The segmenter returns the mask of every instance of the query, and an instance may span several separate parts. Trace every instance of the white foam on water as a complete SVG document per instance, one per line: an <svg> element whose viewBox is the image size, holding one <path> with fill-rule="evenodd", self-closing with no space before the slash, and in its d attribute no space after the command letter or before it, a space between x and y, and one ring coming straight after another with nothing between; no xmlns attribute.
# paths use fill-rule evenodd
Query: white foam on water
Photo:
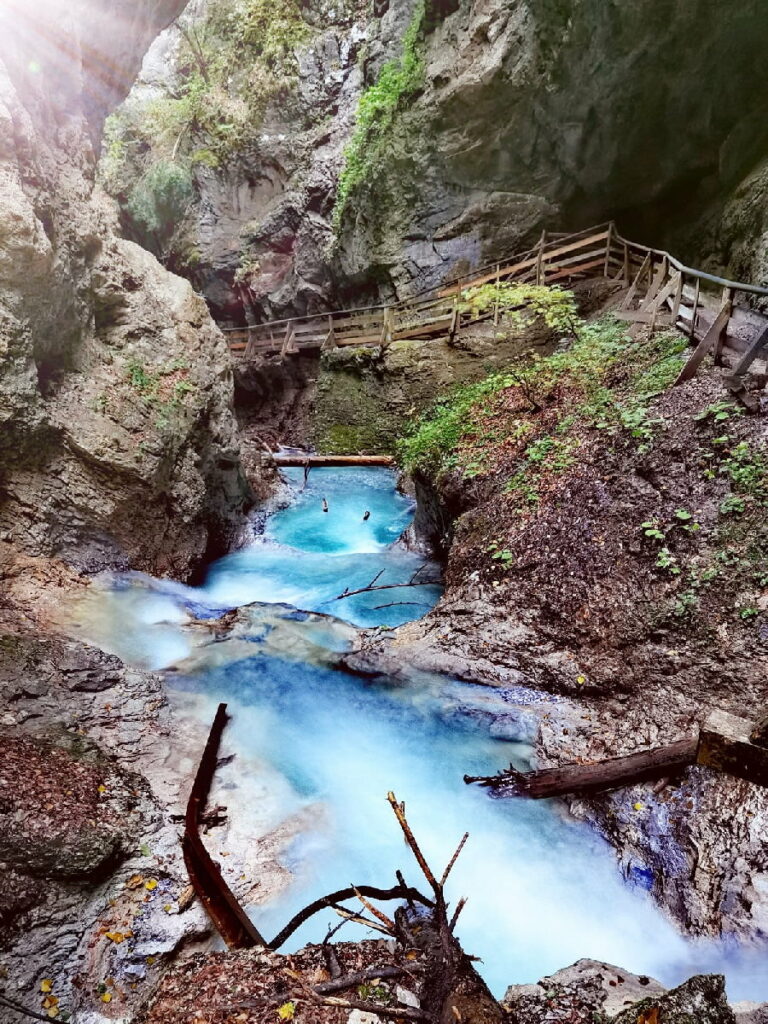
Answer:
<svg viewBox="0 0 768 1024"><path fill-rule="evenodd" d="M478 966L498 996L509 983L531 982L584 956L610 961L636 973L647 973L671 985L701 970L726 972L730 998L768 999L768 964L765 951L685 940L644 891L622 881L613 851L583 825L566 820L557 804L490 798L486 792L463 785L462 775L493 772L519 755L520 745L491 739L487 692L451 683L450 703L463 700L477 711L460 729L446 713L446 686L421 680L403 688L379 688L343 673L265 654L254 636L254 656L173 684L203 691L211 702L227 700L232 717L225 744L284 779L280 791L286 815L302 808L320 808L316 824L293 843L285 859L296 880L283 897L252 911L261 931L274 935L297 909L316 897L353 882L390 886L399 867L413 884L424 886L385 798L390 789L406 802L408 817L431 863L441 871L465 829L472 834L449 883L449 898L470 897L457 928L466 949L483 959ZM382 581L406 581L423 560L391 544L409 522L413 504L393 490L393 475L385 470L312 470L309 484L292 506L268 520L265 538L215 564L201 589L154 581L144 607L124 617L120 625L123 646L160 665L168 656L174 636L181 637L181 612L190 604L220 609L253 601L280 602L333 614L364 625L396 624L423 613L439 597L438 587L391 591L334 601L343 589L363 586L383 567ZM335 914L320 914L297 931L287 948L322 939ZM422 605L379 608L403 596ZM316 642L324 643L316 623L306 623ZM339 938L355 933L346 925Z"/></svg>

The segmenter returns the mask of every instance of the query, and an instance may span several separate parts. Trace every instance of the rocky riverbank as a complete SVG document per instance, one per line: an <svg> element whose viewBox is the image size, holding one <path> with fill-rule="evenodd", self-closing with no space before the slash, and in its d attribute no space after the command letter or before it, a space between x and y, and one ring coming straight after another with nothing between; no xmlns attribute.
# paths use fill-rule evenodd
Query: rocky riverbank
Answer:
<svg viewBox="0 0 768 1024"><path fill-rule="evenodd" d="M764 509L766 472L765 433L762 419L744 417L724 396L715 373L668 391L680 359L674 348L663 351L639 337L618 361L593 338L580 353L544 362L523 380L503 380L463 407L458 428L442 426L451 410L440 412L410 447L426 533L447 550L446 594L429 615L394 632L372 631L347 661L349 668L371 675L425 670L497 687L530 687L563 695L556 713L540 708L536 744L538 765L545 766L618 755L681 738L712 708L752 717L761 714L768 692ZM760 942L766 935L765 858L759 838L768 821L768 801L763 789L696 768L662 786L641 785L600 798L569 801L574 813L588 818L617 848L626 876L651 890L687 931L700 935L732 934Z"/></svg>

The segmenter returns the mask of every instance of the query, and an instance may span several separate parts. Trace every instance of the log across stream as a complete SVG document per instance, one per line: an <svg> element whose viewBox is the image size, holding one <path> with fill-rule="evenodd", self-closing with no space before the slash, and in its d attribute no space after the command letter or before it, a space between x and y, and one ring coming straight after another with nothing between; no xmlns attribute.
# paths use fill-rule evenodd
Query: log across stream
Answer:
<svg viewBox="0 0 768 1024"><path fill-rule="evenodd" d="M167 682L178 691L199 695L196 705L207 729L220 700L232 716L221 753L234 753L244 775L237 782L258 794L252 825L254 839L282 818L301 813L304 828L278 856L293 880L278 897L264 899L250 909L260 932L273 935L304 903L350 884L393 885L395 868L412 868L385 797L393 789L404 802L428 859L443 863L465 830L471 835L449 883L449 898L470 897L457 929L465 950L482 958L480 969L498 996L508 984L533 981L583 957L606 960L672 985L699 971L725 972L731 999L768 999L768 962L763 953L684 939L643 890L622 880L613 851L585 826L569 821L556 801L499 800L463 782L463 774L488 775L511 761L525 768L528 750L505 717L505 705L555 700L545 694L488 690L447 679L421 676L404 685L367 682L333 668L334 656L351 642L351 624L394 626L425 613L440 596L434 581L414 589L366 592L335 601L342 591L363 588L381 570L380 582L404 582L425 562L396 542L414 512L410 501L395 491L393 472L378 468L314 469L304 487L302 469L287 470L295 489L291 505L267 517L263 534L249 547L213 564L202 587L132 577L116 581L114 592L99 603L100 620L92 622L92 635L124 657L146 667L178 666ZM228 643L210 645L210 660L194 658L187 619L215 616L251 602L260 602L240 618L237 655L212 657ZM335 914L314 917L291 938L289 949L323 937ZM340 938L352 938L356 926L344 926Z"/></svg>

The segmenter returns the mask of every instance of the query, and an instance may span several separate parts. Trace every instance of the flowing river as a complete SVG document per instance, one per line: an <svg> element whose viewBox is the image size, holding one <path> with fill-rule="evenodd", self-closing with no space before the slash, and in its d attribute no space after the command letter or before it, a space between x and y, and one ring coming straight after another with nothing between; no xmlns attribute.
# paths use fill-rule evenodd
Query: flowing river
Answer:
<svg viewBox="0 0 768 1024"><path fill-rule="evenodd" d="M305 614L318 611L356 625L392 627L424 614L440 596L437 584L379 590L337 600L343 590L364 587L380 572L377 585L434 579L434 569L396 542L414 514L411 501L395 490L393 473L379 469L313 470L305 487L300 470L286 472L294 493L290 505L266 517L263 534L247 548L215 562L201 588L130 576L117 581L92 632L129 662L156 669L180 663L168 686L202 695L201 712L209 722L218 701L226 701L233 718L226 735L227 749L236 751L240 763L262 773L270 809L259 814L256 833L273 818L303 811L308 824L282 856L294 879L281 896L252 910L260 931L274 935L297 909L314 898L352 882L390 886L399 867L413 885L423 886L385 798L390 789L405 803L410 822L432 866L441 871L465 830L471 835L449 881L449 898L469 897L457 930L465 949L483 959L478 967L498 997L510 983L531 982L584 956L607 961L672 985L699 971L725 972L730 999L768 999L768 966L763 952L684 939L641 889L622 880L613 852L584 825L571 822L557 803L492 799L485 791L463 784L463 773L491 773L513 760L523 764L528 748L503 717L506 702L554 700L543 694L509 693L421 675L404 685L365 681L332 667L333 654L349 645L352 631L341 622ZM256 602L240 629L239 655L193 663L185 622ZM331 911L314 918L292 936L290 948L321 939L337 918ZM338 939L354 937L356 926L345 926Z"/></svg>

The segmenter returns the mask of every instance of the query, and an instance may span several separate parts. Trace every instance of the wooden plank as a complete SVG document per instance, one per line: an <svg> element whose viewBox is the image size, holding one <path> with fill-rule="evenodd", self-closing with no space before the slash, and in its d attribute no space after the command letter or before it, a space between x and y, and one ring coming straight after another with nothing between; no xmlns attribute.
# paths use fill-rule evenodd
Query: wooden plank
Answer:
<svg viewBox="0 0 768 1024"><path fill-rule="evenodd" d="M646 271L650 259L650 255L646 255L645 259L640 268L624 300L621 305L621 309L628 309L637 294L642 278Z"/></svg>
<svg viewBox="0 0 768 1024"><path fill-rule="evenodd" d="M732 305L729 301L724 304L714 322L683 368L674 385L680 384L692 378L708 353L727 326L732 310Z"/></svg>
<svg viewBox="0 0 768 1024"><path fill-rule="evenodd" d="M391 456L381 455L348 455L340 456L326 455L292 454L288 455L274 454L270 460L278 467L340 467L350 465L361 465L390 467L395 465L395 460Z"/></svg>
<svg viewBox="0 0 768 1024"><path fill-rule="evenodd" d="M598 256L604 263L604 251L601 247L585 253L579 253L574 256L571 256L564 259L559 259L555 262L551 264L545 260L544 269L545 271L562 269L572 265L586 262L597 258Z"/></svg>
<svg viewBox="0 0 768 1024"><path fill-rule="evenodd" d="M393 331L393 340L407 340L437 333L449 332L452 322L452 317L446 317L424 326L413 328L404 328Z"/></svg>
<svg viewBox="0 0 768 1024"><path fill-rule="evenodd" d="M726 330L722 330L715 342L713 354L714 361L716 366L722 366L722 355L725 339ZM729 302L733 310L734 291L728 288L724 288L722 294L722 299L723 303Z"/></svg>
<svg viewBox="0 0 768 1024"><path fill-rule="evenodd" d="M572 277L578 274L582 274L594 269L603 268L604 264L604 259L601 255L600 258L587 263L567 268L557 273L546 276L546 283L550 283L565 278Z"/></svg>
<svg viewBox="0 0 768 1024"><path fill-rule="evenodd" d="M376 334L360 335L356 335L349 337L339 337L337 334L336 342L339 347L359 345L379 345L382 333L378 332Z"/></svg>
<svg viewBox="0 0 768 1024"><path fill-rule="evenodd" d="M657 296L662 289L667 270L665 261L662 261L650 283L649 289L642 304L639 307L643 312L650 311Z"/></svg>
<svg viewBox="0 0 768 1024"><path fill-rule="evenodd" d="M676 293L681 282L681 274L677 271L669 280L665 286L660 290L650 307L652 311L658 311L665 302L675 293Z"/></svg>
<svg viewBox="0 0 768 1024"><path fill-rule="evenodd" d="M697 734L674 743L624 756L587 764L574 764L524 773L515 773L512 780L516 790L535 799L544 799L575 793L588 793L620 788L667 776L681 771L696 761L699 740Z"/></svg>
<svg viewBox="0 0 768 1024"><path fill-rule="evenodd" d="M747 371L752 364L760 355L762 351L768 348L768 326L766 326L756 339L748 350L744 354L733 370L731 376L735 378L742 377Z"/></svg>
<svg viewBox="0 0 768 1024"><path fill-rule="evenodd" d="M638 323L651 324L653 320L653 313L640 310L618 310L611 313L619 320L630 323ZM655 320L656 326L661 326L665 327L672 326L675 322L671 314L657 314Z"/></svg>
<svg viewBox="0 0 768 1024"><path fill-rule="evenodd" d="M607 232L603 232L558 248L545 254L551 259L577 250L607 239ZM518 272L530 268L535 268L538 260L538 255L511 266L501 267L501 273L502 280L511 276ZM494 281L496 277L495 271L488 274L463 282L461 290ZM444 297L460 290L456 285L438 292L439 297Z"/></svg>
<svg viewBox="0 0 768 1024"><path fill-rule="evenodd" d="M754 743L750 737L755 723L717 710L709 716L702 727L697 763L762 786L768 786L768 748Z"/></svg>

